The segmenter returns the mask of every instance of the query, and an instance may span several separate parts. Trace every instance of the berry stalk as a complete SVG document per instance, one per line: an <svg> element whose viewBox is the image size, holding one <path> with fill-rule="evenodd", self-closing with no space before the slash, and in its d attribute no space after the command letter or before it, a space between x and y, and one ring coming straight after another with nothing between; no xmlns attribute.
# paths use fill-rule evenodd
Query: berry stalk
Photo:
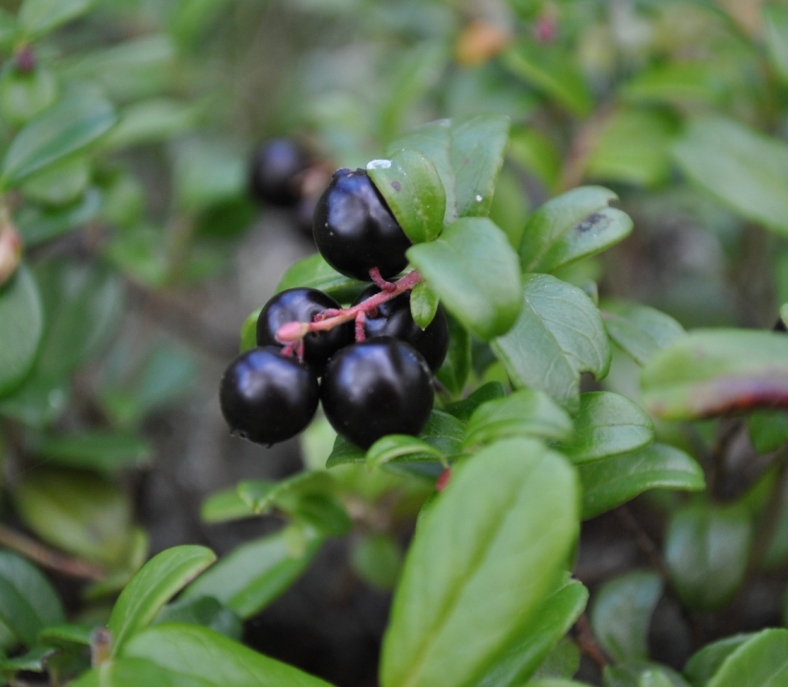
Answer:
<svg viewBox="0 0 788 687"><path fill-rule="evenodd" d="M395 298L405 292L411 290L418 284L422 282L423 278L417 270L413 270L397 281L390 283L391 287L352 307L338 310L327 310L317 316L314 322L290 322L283 325L276 331L276 339L283 344L293 344L298 342L309 332L326 331L352 320L357 320L360 315L364 316L370 311L384 303Z"/></svg>

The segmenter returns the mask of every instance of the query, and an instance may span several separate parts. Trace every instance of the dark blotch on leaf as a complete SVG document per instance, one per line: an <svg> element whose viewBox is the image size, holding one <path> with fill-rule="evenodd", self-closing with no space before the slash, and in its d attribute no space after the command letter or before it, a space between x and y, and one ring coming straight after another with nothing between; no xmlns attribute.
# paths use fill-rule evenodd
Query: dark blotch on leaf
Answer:
<svg viewBox="0 0 788 687"><path fill-rule="evenodd" d="M601 213L593 213L586 218L575 227L578 232L583 233L590 230L598 223L602 220L605 219L605 215Z"/></svg>
<svg viewBox="0 0 788 687"><path fill-rule="evenodd" d="M392 181L391 184L392 188L397 192L401 191L401 184L397 181Z"/></svg>

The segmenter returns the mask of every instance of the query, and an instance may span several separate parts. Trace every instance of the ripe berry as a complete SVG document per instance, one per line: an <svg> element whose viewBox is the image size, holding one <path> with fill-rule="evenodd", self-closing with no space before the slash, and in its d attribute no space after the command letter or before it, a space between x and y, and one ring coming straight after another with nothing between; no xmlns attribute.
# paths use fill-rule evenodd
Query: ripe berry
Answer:
<svg viewBox="0 0 788 687"><path fill-rule="evenodd" d="M314 239L320 253L329 264L342 274L361 280L370 281L369 271L376 266L384 278L394 277L408 265L405 253L411 244L365 171L360 169L353 172L347 169L340 169L334 173L332 180L318 202L313 221Z"/></svg>
<svg viewBox="0 0 788 687"><path fill-rule="evenodd" d="M329 361L321 385L321 398L326 417L337 432L365 450L381 437L390 434L406 434L417 435L427 422L433 405L434 397L429 369L423 357L409 344L392 338L382 337L358 343L341 350Z"/></svg>
<svg viewBox="0 0 788 687"><path fill-rule="evenodd" d="M279 349L269 346L248 351L235 360L224 373L220 385L220 403L222 412L230 427L243 437L257 443L270 445L291 438L306 428L314 415L319 401L319 389L317 378L307 365L299 362L296 358L283 356Z"/></svg>
<svg viewBox="0 0 788 687"><path fill-rule="evenodd" d="M295 205L301 197L297 176L305 170L309 162L306 153L290 139L276 138L268 141L257 148L252 158L250 174L250 191L255 198L263 202L282 207L289 207Z"/></svg>
<svg viewBox="0 0 788 687"><path fill-rule="evenodd" d="M312 322L316 315L328 309L338 309L341 305L328 295L318 290L309 288L293 288L279 293L269 300L258 317L256 333L258 346L283 346L274 337L281 326L289 322ZM354 341L354 326L351 321L324 332L311 332L304 337L304 360L314 369L317 374L321 374L326 363L336 351Z"/></svg>
<svg viewBox="0 0 788 687"><path fill-rule="evenodd" d="M447 353L449 342L449 334L448 323L443 308L439 306L434 318L425 329L421 329L413 319L410 307L410 292L406 292L378 306L371 311L367 312L364 327L366 338L389 336L409 343L423 356L433 373L439 369ZM372 285L365 289L356 300L354 306L381 292L377 286Z"/></svg>

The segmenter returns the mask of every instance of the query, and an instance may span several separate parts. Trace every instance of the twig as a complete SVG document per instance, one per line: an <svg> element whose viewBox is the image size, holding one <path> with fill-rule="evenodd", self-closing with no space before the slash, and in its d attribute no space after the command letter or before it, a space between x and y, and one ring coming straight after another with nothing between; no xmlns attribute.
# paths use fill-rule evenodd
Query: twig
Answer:
<svg viewBox="0 0 788 687"><path fill-rule="evenodd" d="M298 341L310 332L327 331L346 322L356 320L358 315L369 311L413 288L424 279L417 270L414 270L392 284L393 288L383 290L370 298L350 308L333 310L327 310L317 316L314 322L289 322L281 326L276 333L276 339L285 345Z"/></svg>
<svg viewBox="0 0 788 687"><path fill-rule="evenodd" d="M19 533L0 523L0 545L4 546L17 552L43 566L69 576L99 581L106 577L106 573L101 567L66 555L48 548L42 544Z"/></svg>
<svg viewBox="0 0 788 687"><path fill-rule="evenodd" d="M651 564L665 581L669 583L670 577L669 571L656 544L639 523L627 506L622 505L615 509L615 515L633 538L639 549L648 557Z"/></svg>
<svg viewBox="0 0 788 687"><path fill-rule="evenodd" d="M597 667L601 672L608 666L610 662L594 638L590 628L586 613L584 612L578 618L573 629L573 639L581 653L587 656Z"/></svg>

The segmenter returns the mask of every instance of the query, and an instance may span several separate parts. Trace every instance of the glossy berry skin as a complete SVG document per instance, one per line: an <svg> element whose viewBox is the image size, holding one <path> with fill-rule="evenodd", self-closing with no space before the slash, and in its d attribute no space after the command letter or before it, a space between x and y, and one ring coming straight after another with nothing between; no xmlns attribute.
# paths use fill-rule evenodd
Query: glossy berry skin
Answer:
<svg viewBox="0 0 788 687"><path fill-rule="evenodd" d="M315 316L327 309L337 309L341 307L339 303L326 294L318 290L309 288L294 288L280 292L270 299L258 317L256 333L258 346L268 345L282 347L275 337L276 333L281 326L289 322L312 322ZM351 321L325 332L311 332L304 337L304 360L314 369L317 374L321 374L326 363L336 351L354 342L354 326Z"/></svg>
<svg viewBox="0 0 788 687"><path fill-rule="evenodd" d="M404 434L417 435L427 422L433 405L434 396L429 368L421 355L407 343L392 338L382 337L354 344L339 351L329 362L321 383L321 397L324 411L332 427L340 434L363 449L369 448L375 441L388 434Z"/></svg>
<svg viewBox="0 0 788 687"><path fill-rule="evenodd" d="M264 347L250 350L238 357L226 370L220 384L220 403L222 412L229 426L240 436L256 443L269 445L289 439L305 429L315 414L319 399L319 385L316 377L310 368L293 357L284 357L276 347Z"/></svg>
<svg viewBox="0 0 788 687"><path fill-rule="evenodd" d="M360 169L354 172L347 169L340 169L334 173L332 180L318 202L313 219L313 232L316 245L323 258L335 269L344 275L365 281L370 281L369 271L376 266L384 278L391 278L403 270L408 263L404 253L412 244L404 233L365 171Z"/></svg>
<svg viewBox="0 0 788 687"><path fill-rule="evenodd" d="M444 360L448 350L449 340L448 322L443 308L439 306L434 318L428 326L422 330L412 317L410 306L410 292L406 292L366 313L364 329L367 338L389 336L406 342L413 346L424 358L433 373L437 372ZM358 304L379 293L380 289L373 285L365 289L353 304Z"/></svg>
<svg viewBox="0 0 788 687"><path fill-rule="evenodd" d="M301 196L296 177L307 168L309 160L303 150L291 140L283 138L274 138L259 146L255 151L252 158L249 184L251 193L258 201L281 207L292 207L298 202Z"/></svg>

